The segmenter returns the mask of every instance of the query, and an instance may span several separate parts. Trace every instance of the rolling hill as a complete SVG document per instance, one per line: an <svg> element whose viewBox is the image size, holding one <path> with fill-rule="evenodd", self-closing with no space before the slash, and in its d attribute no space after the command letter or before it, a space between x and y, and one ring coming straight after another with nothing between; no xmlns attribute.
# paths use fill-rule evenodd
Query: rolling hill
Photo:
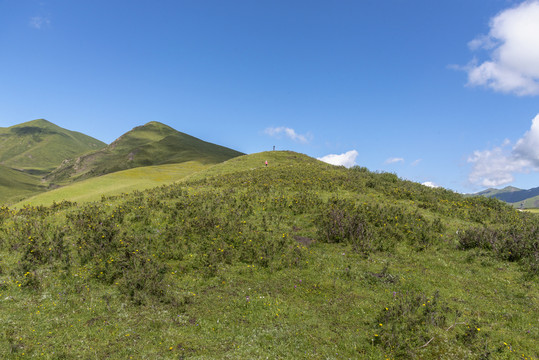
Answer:
<svg viewBox="0 0 539 360"><path fill-rule="evenodd" d="M220 359L532 359L538 358L539 314L538 216L517 211L497 199L464 196L444 189L432 189L387 173L374 173L360 166L349 169L326 164L301 154L277 151L241 156L213 166L165 186L102 198L95 202L80 204L64 202L47 207L28 206L17 210L0 206L0 315L4 327L0 334L0 358L77 358Z"/></svg>
<svg viewBox="0 0 539 360"><path fill-rule="evenodd" d="M97 199L102 195L109 195L131 190L140 190L177 180L191 173L242 154L234 150L207 142L177 131L166 125L156 122L152 122L135 128L108 145L83 134L64 129L43 119L38 119L7 128L0 128L0 203L13 204L34 195L55 189L53 193L33 198L30 203L49 204L58 197L62 198L77 194L77 201L88 201ZM56 189L76 181L87 180L108 174L146 166L146 170L133 171L87 183L68 189ZM163 166L175 164L185 164L180 166Z"/></svg>
<svg viewBox="0 0 539 360"><path fill-rule="evenodd" d="M99 149L105 146L103 142L81 133L64 129L44 119L38 119L6 128L0 128L0 165L25 171L32 174L43 175L58 167L64 160L73 158L87 152Z"/></svg>
<svg viewBox="0 0 539 360"><path fill-rule="evenodd" d="M116 172L97 177L91 178L77 182L30 197L27 197L12 206L14 208L21 208L25 206L49 206L55 203L66 201L82 203L100 200L103 196L108 197L130 192L135 191L141 191L155 187L173 183L183 178L207 168L212 165L199 163L195 161L189 161L176 164L160 165L135 168Z"/></svg>
<svg viewBox="0 0 539 360"><path fill-rule="evenodd" d="M0 203L12 203L47 190L46 186L41 183L39 177L24 172L0 165Z"/></svg>
<svg viewBox="0 0 539 360"><path fill-rule="evenodd" d="M514 187L509 186L502 189L488 189L478 193L475 195L478 195L495 198L510 204L515 207L520 208L526 209L535 208L539 208L539 187L525 190Z"/></svg>
<svg viewBox="0 0 539 360"><path fill-rule="evenodd" d="M243 154L239 152L222 146L210 143L180 132L166 125L156 122L150 122L142 126L137 127L123 135L109 145L99 150L91 152L65 162L45 177L46 181L57 184L64 184L119 171L144 166L180 163L190 161L195 161L205 164L215 164Z"/></svg>

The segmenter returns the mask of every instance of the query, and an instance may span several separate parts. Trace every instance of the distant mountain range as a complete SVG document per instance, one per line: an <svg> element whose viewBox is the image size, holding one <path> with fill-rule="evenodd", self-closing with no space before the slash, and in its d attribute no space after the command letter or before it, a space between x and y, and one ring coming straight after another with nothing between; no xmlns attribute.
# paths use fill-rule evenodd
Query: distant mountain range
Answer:
<svg viewBox="0 0 539 360"><path fill-rule="evenodd" d="M490 188L475 194L477 195L496 198L503 201L508 203L518 208L539 208L539 187L534 188L526 190L517 188L515 187L509 186L502 189L498 189Z"/></svg>
<svg viewBox="0 0 539 360"><path fill-rule="evenodd" d="M164 124L153 121L135 128L121 136L109 145L82 133L66 130L42 118L6 128L0 128L0 204L16 202L33 195L78 181L137 167L182 163L193 161L202 164L216 164L244 154L235 150L207 142L180 132Z"/></svg>

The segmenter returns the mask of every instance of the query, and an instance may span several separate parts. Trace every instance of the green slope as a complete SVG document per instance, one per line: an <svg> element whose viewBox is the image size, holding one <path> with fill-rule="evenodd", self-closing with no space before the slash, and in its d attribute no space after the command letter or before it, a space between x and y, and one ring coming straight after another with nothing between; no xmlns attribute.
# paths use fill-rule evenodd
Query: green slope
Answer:
<svg viewBox="0 0 539 360"><path fill-rule="evenodd" d="M0 336L0 358L195 359L537 359L539 355L539 246L537 234L539 216L519 212L495 198L464 197L448 190L429 188L387 173L373 173L364 168L335 167L293 152L269 152L238 157L194 174L174 184L76 205L65 203L48 207L26 207L17 211L0 207L0 317L4 323Z"/></svg>
<svg viewBox="0 0 539 360"><path fill-rule="evenodd" d="M474 195L479 195L489 197L494 197L498 195L510 193L513 193L522 191L522 189L510 186L500 189L490 188L482 191Z"/></svg>
<svg viewBox="0 0 539 360"><path fill-rule="evenodd" d="M144 166L178 163L189 161L197 161L204 164L215 164L243 154L234 150L207 142L177 131L170 127L157 122L151 122L143 126L137 127L123 135L111 144L103 149L89 153L65 163L45 178L52 183L67 183L118 171Z"/></svg>
<svg viewBox="0 0 539 360"><path fill-rule="evenodd" d="M36 174L43 174L52 170L61 164L64 160L73 158L89 151L101 148L106 145L104 143L86 135L64 129L43 119L38 119L6 128L0 128L0 164L13 168L19 169Z"/></svg>
<svg viewBox="0 0 539 360"><path fill-rule="evenodd" d="M26 173L18 170L16 170L0 165L0 204L10 204L37 193L45 191L46 189L41 183L38 177Z"/></svg>
<svg viewBox="0 0 539 360"><path fill-rule="evenodd" d="M215 165L202 172L193 174L187 178L191 180L201 179L213 176L219 176L236 172L245 171L255 171L262 168L271 169L285 167L294 167L301 168L306 166L310 166L324 164L317 160L306 155L290 151L273 151L269 152L263 152L240 156L231 159ZM267 160L268 166L265 165Z"/></svg>
<svg viewBox="0 0 539 360"><path fill-rule="evenodd" d="M539 188L525 189L527 190L520 189L513 187L509 186L502 189L488 189L484 191L475 194L478 195L495 198L510 204L515 207L524 209L537 208L539 207Z"/></svg>
<svg viewBox="0 0 539 360"><path fill-rule="evenodd" d="M522 200L518 200L512 203L509 204L513 205L515 208L530 209L535 209L539 208L539 195L535 195L534 197L532 192L528 197ZM538 189L536 188L535 188L536 191ZM535 194L538 192L534 192Z"/></svg>
<svg viewBox="0 0 539 360"><path fill-rule="evenodd" d="M56 202L68 201L80 203L100 200L104 196L112 196L135 191L139 191L175 182L193 173L206 169L209 165L193 161L188 161L178 164L174 164L143 167L121 171L81 181L28 198L21 201L13 206L15 208L21 208L25 206L37 206L42 205L49 206Z"/></svg>

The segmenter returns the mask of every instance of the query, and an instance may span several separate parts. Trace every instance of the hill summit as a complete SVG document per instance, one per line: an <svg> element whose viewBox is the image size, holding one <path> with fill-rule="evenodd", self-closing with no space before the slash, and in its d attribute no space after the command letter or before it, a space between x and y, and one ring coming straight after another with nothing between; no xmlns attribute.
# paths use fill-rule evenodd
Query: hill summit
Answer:
<svg viewBox="0 0 539 360"><path fill-rule="evenodd" d="M67 183L136 167L178 163L194 160L206 164L215 164L243 154L237 151L204 141L176 130L164 124L153 121L142 126L138 126L121 136L109 145L103 148L63 162L61 166L45 177L47 181L57 183Z"/></svg>
<svg viewBox="0 0 539 360"><path fill-rule="evenodd" d="M167 185L101 197L98 201L81 203L73 198L46 206L25 206L17 210L0 206L0 317L5 325L0 334L0 358L142 358L257 359L261 357L291 359L538 359L539 330L539 263L539 217L518 211L496 199L464 196L442 188L430 188L389 173L374 173L363 167L343 168L292 152L274 151L241 156L210 167ZM118 140L116 150L130 136ZM103 180L120 172L89 180Z"/></svg>
<svg viewBox="0 0 539 360"><path fill-rule="evenodd" d="M539 207L539 187L528 189L520 189L512 186L508 186L502 189L488 189L478 193L475 195L478 195L495 198L510 204L514 207L523 208L535 208Z"/></svg>
<svg viewBox="0 0 539 360"><path fill-rule="evenodd" d="M42 175L51 171L61 164L63 160L78 156L89 151L100 149L107 144L84 134L64 129L44 119L38 119L6 128L0 128L0 165L24 171L33 174Z"/></svg>

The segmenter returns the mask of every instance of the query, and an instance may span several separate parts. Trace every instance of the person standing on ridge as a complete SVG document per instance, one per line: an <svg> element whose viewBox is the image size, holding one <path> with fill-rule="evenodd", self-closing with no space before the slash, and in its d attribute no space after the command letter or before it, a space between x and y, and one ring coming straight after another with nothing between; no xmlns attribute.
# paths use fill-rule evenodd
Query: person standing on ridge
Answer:
<svg viewBox="0 0 539 360"><path fill-rule="evenodd" d="M268 161L266 159L265 164L266 168L268 165Z"/></svg>

